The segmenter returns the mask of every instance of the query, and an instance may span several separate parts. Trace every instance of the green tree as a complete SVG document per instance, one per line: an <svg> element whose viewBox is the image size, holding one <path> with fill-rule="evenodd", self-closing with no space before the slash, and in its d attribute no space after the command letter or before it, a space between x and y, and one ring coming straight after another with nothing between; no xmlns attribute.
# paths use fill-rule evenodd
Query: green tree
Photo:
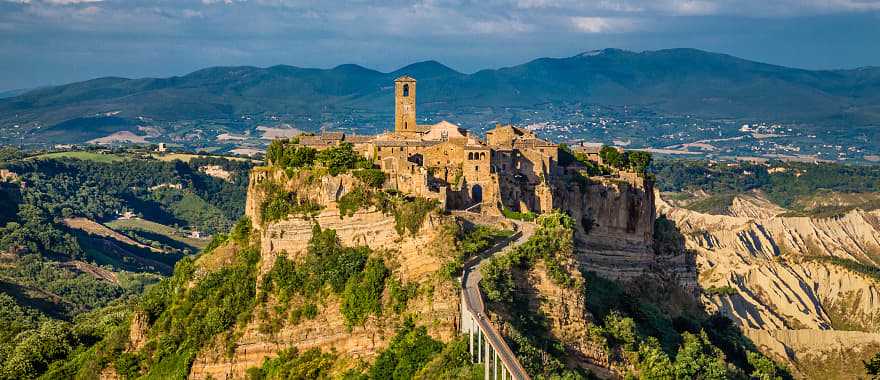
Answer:
<svg viewBox="0 0 880 380"><path fill-rule="evenodd" d="M603 164L617 168L624 168L627 164L625 155L616 148L611 146L603 146L600 150L599 155L602 160Z"/></svg>
<svg viewBox="0 0 880 380"><path fill-rule="evenodd" d="M675 365L675 369L676 377L682 379L691 379L718 380L727 379L729 375L726 364L724 360L724 354L716 347L711 344L705 331L701 331L699 335L697 335L686 332L682 334L683 342L676 356Z"/></svg>
<svg viewBox="0 0 880 380"><path fill-rule="evenodd" d="M872 379L880 379L880 353L876 353L869 361L863 361L864 366L867 374L872 376Z"/></svg>
<svg viewBox="0 0 880 380"><path fill-rule="evenodd" d="M628 158L631 169L637 173L645 173L647 169L650 165L652 161L652 156L649 152L641 151L633 151L628 153Z"/></svg>
<svg viewBox="0 0 880 380"><path fill-rule="evenodd" d="M344 172L349 169L354 168L357 163L365 160L361 155L354 151L352 143L343 143L338 146L322 150L317 155L317 161L329 170L329 173L334 176Z"/></svg>
<svg viewBox="0 0 880 380"><path fill-rule="evenodd" d="M640 379L647 380L675 380L675 371L672 362L667 354L663 350L658 340L653 337L648 337L648 339L639 345L638 356L639 362L638 366L639 370Z"/></svg>

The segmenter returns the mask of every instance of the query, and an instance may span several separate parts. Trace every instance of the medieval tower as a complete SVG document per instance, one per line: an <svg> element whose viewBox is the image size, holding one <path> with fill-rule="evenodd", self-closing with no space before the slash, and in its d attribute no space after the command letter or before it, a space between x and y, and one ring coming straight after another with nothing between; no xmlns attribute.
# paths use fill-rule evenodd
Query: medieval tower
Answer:
<svg viewBox="0 0 880 380"><path fill-rule="evenodd" d="M395 132L403 134L413 134L417 132L416 115L416 80L408 76L403 76L395 79Z"/></svg>

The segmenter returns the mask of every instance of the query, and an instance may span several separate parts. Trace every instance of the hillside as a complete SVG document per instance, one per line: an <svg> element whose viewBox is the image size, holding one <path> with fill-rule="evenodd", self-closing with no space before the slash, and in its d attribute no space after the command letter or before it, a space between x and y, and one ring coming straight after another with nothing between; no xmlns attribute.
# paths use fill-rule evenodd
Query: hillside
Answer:
<svg viewBox="0 0 880 380"><path fill-rule="evenodd" d="M0 160L0 300L4 307L0 317L0 378L30 378L44 371L56 355L65 355L78 344L89 341L115 321L119 310L142 295L145 288L171 274L176 262L208 244L210 239L189 237L185 229L208 231L227 230L232 223L224 213L231 212L235 218L243 210L249 163L202 157L191 159L190 163L161 161L147 158L135 151L100 152L88 151L59 152L28 157L13 149L3 148ZM228 169L228 180L214 178L199 171L204 165ZM89 320L76 328L83 319ZM167 184L179 184L170 189Z"/></svg>
<svg viewBox="0 0 880 380"><path fill-rule="evenodd" d="M687 248L695 257L699 285L703 290L703 301L737 323L751 339L768 354L788 363L801 377L840 379L866 376L860 363L875 354L880 344L880 334L876 334L880 316L876 302L878 292L877 261L880 256L880 211L851 210L842 215L827 217L769 215L755 211L767 209L768 201L753 197L736 197L730 211L741 216L707 214L671 206L658 197L658 212L670 220L680 232Z"/></svg>
<svg viewBox="0 0 880 380"><path fill-rule="evenodd" d="M343 65L330 69L313 69L279 65L267 68L245 67L213 67L177 77L133 79L103 78L60 86L42 88L0 100L0 125L5 131L2 137L49 138L56 142L82 142L118 131L139 131L139 127L179 122L174 128L189 127L184 121L198 121L240 130L252 123L285 121L309 129L351 118L354 123L346 127L381 129L380 122L391 114L391 80L406 73L419 79L419 108L436 117L455 115L472 121L467 115L480 113L483 120L473 120L478 126L496 118L510 118L509 108L563 110L567 105L584 104L612 107L629 107L638 113L688 115L704 118L763 119L828 126L871 126L880 121L880 68L848 70L812 71L780 67L692 49L674 49L636 53L613 48L564 58L542 58L516 66L463 74L434 61L418 62L387 74L355 65Z"/></svg>

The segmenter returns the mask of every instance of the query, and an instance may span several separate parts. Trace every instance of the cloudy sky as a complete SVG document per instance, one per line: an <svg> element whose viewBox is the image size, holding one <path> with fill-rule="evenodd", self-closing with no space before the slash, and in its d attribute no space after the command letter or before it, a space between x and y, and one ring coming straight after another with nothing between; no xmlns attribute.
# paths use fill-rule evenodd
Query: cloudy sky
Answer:
<svg viewBox="0 0 880 380"><path fill-rule="evenodd" d="M541 56L561 57L608 47L640 51L679 47L698 48L765 62L805 68L850 68L880 64L880 0L581 0L479 0L375 1L297 0L0 0L0 90L57 84L103 76L143 77L180 75L206 66L227 65L269 66L279 64L327 68L344 63L355 63L387 72L416 61L435 59L463 72L518 64Z"/></svg>

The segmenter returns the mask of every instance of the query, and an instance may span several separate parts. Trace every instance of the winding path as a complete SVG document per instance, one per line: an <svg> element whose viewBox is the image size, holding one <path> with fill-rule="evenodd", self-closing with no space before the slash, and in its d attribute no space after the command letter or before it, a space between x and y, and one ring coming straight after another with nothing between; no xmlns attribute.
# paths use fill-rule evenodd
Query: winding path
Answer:
<svg viewBox="0 0 880 380"><path fill-rule="evenodd" d="M495 352L512 379L521 380L529 380L530 378L512 351L506 343L503 337L492 324L486 316L485 307L479 287L479 283L482 278L480 270L481 264L490 258L500 253L506 252L526 242L534 234L535 224L525 222L513 221L517 227L517 232L512 236L499 242L479 255L466 262L462 277L462 305L470 314L489 344ZM484 360L486 364L486 376L488 377L489 360ZM496 370L493 366L493 373L497 380ZM478 346L478 351L483 348ZM504 370L501 377L504 378Z"/></svg>

